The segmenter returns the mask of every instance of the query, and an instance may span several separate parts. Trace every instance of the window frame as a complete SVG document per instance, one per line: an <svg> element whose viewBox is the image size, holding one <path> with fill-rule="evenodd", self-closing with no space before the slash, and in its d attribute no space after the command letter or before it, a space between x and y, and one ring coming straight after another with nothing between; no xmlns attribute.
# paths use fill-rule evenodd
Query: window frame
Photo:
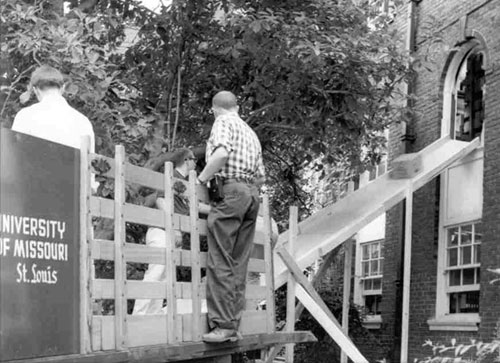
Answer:
<svg viewBox="0 0 500 363"><path fill-rule="evenodd" d="M466 215L453 219L453 224L445 220L446 216L447 200L448 170L471 161L479 159L484 160L483 152L485 124L483 120L483 127L481 133L481 147L466 158L458 161L443 171L440 175L439 222L438 235L438 250L435 316L428 320L429 330L456 331L477 331L480 320L479 313L449 313L450 295L452 289L448 289L447 256L447 229L455 225L460 225L477 222L482 219L482 210L475 215ZM453 129L452 123L456 112L454 105L454 95L457 89L458 73L464 63L472 54L483 53L483 69L486 69L487 57L480 40L472 39L452 51L443 87L443 110L441 124L441 137L456 138L451 133Z"/></svg>

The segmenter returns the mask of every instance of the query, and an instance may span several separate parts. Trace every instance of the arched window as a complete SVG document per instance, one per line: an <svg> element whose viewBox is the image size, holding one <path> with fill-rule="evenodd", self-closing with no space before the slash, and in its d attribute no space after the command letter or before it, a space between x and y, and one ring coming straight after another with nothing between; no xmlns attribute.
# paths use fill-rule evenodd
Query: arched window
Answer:
<svg viewBox="0 0 500 363"><path fill-rule="evenodd" d="M441 173L439 238L436 304L436 317L429 320L430 330L476 330L479 321L480 270L481 262L480 249L482 240L483 166L483 150L480 148L469 155L453 164ZM452 51L445 72L443 92L443 108L442 137L449 135L453 140L470 141L482 135L484 127L485 89L485 44L477 39L472 39Z"/></svg>
<svg viewBox="0 0 500 363"><path fill-rule="evenodd" d="M452 52L449 59L448 68L446 72L443 92L444 96L443 109L442 136L450 135L451 139L466 141L470 141L481 135L483 129L484 113L485 79L485 62L484 45L480 40L473 39Z"/></svg>

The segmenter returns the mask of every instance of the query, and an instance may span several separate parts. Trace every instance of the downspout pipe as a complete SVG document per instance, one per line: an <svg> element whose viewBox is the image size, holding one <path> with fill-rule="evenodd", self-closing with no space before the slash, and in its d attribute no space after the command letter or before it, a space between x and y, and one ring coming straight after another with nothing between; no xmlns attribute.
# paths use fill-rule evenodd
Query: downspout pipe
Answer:
<svg viewBox="0 0 500 363"><path fill-rule="evenodd" d="M402 286L403 290L402 306L401 329L400 363L408 363L409 326L410 296L411 260L411 232L412 225L411 221L412 217L412 195L408 194L404 205L405 209L404 235L402 253L402 268L403 282ZM416 40L416 35L417 5L422 0L410 0L407 9L407 27L405 47L409 55L413 54L415 50ZM414 141L415 137L413 131L413 125L406 125L406 131L403 136L404 152L410 152L410 143ZM409 97L414 91L413 84L411 81L406 84L406 93ZM412 106L411 98L408 97L407 104L408 108Z"/></svg>

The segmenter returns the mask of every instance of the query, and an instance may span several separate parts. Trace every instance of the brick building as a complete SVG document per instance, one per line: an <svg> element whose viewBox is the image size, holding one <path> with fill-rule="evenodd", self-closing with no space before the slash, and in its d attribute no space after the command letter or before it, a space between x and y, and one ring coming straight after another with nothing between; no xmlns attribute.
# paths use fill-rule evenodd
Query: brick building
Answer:
<svg viewBox="0 0 500 363"><path fill-rule="evenodd" d="M435 141L448 135L453 139L467 141L481 137L481 147L449 167L413 195L410 297L407 363L431 355L431 349L422 346L427 339L449 345L452 338L467 344L472 339L488 341L500 336L500 284L490 284L496 276L487 269L500 268L500 0L422 0L412 1L398 9L394 23L407 37L407 48L428 63L418 73L409 90L415 97L413 105L415 113L412 123L403 128L396 126L390 132L389 161L403 153L418 152ZM360 347L370 359L388 358L392 363L401 361L402 293L404 250L404 203L400 203L380 219L358 235L354 289L355 302L366 307L368 314L366 325L380 342L378 351ZM385 230L375 227L385 223Z"/></svg>

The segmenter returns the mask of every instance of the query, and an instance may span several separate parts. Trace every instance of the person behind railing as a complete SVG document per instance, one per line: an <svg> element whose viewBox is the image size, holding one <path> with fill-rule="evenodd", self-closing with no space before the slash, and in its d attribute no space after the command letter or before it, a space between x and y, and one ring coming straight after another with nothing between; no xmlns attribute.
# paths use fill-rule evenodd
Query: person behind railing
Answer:
<svg viewBox="0 0 500 363"><path fill-rule="evenodd" d="M35 94L39 102L20 110L15 117L12 127L12 130L48 140L71 147L80 149L82 136L90 136L90 151L94 152L95 137L92 125L87 117L69 105L63 96L65 84L63 75L56 69L46 65L38 67L32 74L29 87L22 98L23 103L28 101L32 93Z"/></svg>
<svg viewBox="0 0 500 363"><path fill-rule="evenodd" d="M92 125L88 118L78 111L69 105L63 95L65 88L65 81L62 73L58 70L47 65L42 65L32 73L28 89L21 97L21 103L27 103L34 93L39 102L20 110L16 115L12 125L12 130L78 149L80 149L83 135L90 137L90 152L95 153L95 136ZM94 191L98 186L93 175L91 177L91 186Z"/></svg>
<svg viewBox="0 0 500 363"><path fill-rule="evenodd" d="M187 180L190 171L195 169L196 165L196 158L191 150L183 147L174 153L171 160L174 165L174 178ZM133 314L137 315L152 314L158 314L165 313L165 310L162 311L163 305L163 300L159 299L137 299L134 305ZM166 248L165 230L159 228L151 227L147 229L146 238L146 245L152 247ZM166 278L166 270L165 265L159 264L150 264L144 275L143 281L164 281ZM180 214L185 215L189 215L189 207L188 200L180 194L174 194L174 212ZM165 199L158 195L156 199L155 207L161 210L165 210ZM180 232L176 230L176 248L180 247L182 243L182 236Z"/></svg>
<svg viewBox="0 0 500 363"><path fill-rule="evenodd" d="M204 184L215 176L220 181L207 219L208 233L207 284L206 288L209 326L211 331L201 338L208 343L218 343L230 340L235 341L241 338L238 330L245 303L245 294L248 263L252 250L256 224L259 208L259 194L258 185L263 183L265 176L260 142L254 131L238 116L238 107L235 95L227 91L223 91L216 94L212 100L212 109L215 119L207 145L206 152L207 165L199 175L198 182Z"/></svg>

